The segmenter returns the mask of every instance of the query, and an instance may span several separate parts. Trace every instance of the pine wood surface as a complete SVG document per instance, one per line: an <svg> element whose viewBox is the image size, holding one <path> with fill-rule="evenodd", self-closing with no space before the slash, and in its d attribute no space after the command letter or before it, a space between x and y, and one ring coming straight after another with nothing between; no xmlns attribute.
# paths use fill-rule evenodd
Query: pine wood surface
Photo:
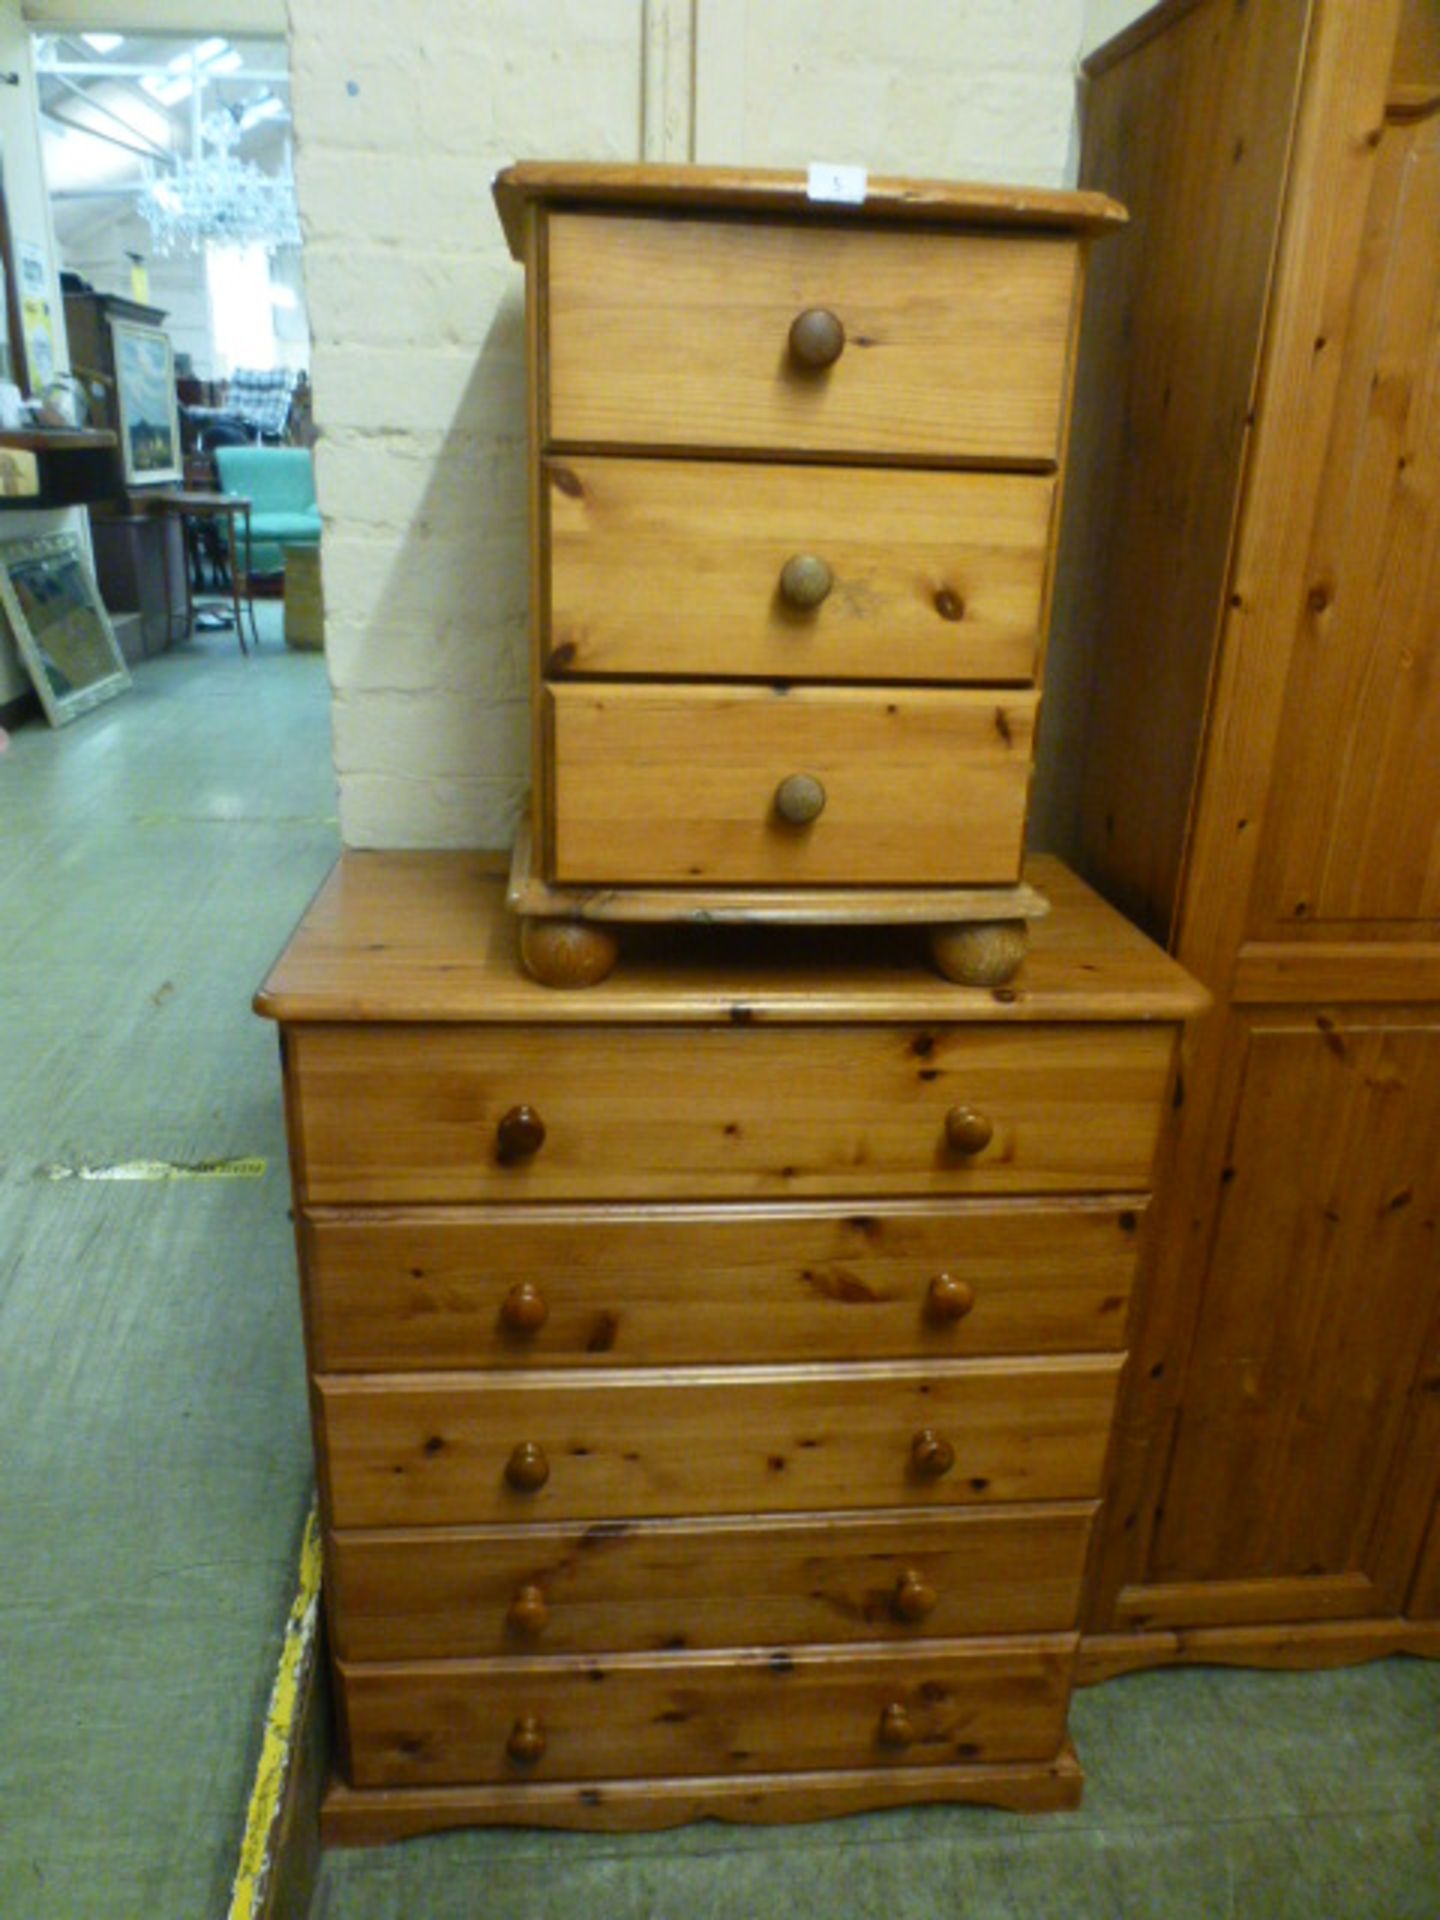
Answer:
<svg viewBox="0 0 1440 1920"><path fill-rule="evenodd" d="M600 447L835 455L1053 467L1057 457L1078 252L1076 240L1056 233L959 234L716 220L675 220L561 212L548 215L547 443L551 448ZM847 337L839 359L822 374L794 366L787 347L791 323L810 308L834 312Z"/></svg>
<svg viewBox="0 0 1440 1920"><path fill-rule="evenodd" d="M868 178L865 202L854 208L811 200L804 170L529 160L504 169L493 181L494 198L514 256L521 259L526 209L538 205L593 205L760 212L785 212L830 222L922 222L936 225L1026 227L1100 233L1124 223L1125 209L1102 195L975 182L964 183L884 176Z"/></svg>
<svg viewBox="0 0 1440 1920"><path fill-rule="evenodd" d="M459 1661L365 1666L337 1663L339 1705L347 1730L356 1787L629 1777L916 1765L1051 1758L1062 1746L1074 1636L1012 1637L1002 1641L930 1643L922 1649L801 1648L706 1654L567 1656L512 1662ZM507 1736L524 1715L541 1720L546 1742L544 1756L526 1766L507 1755ZM888 1744L880 1735L882 1715L903 1706L910 1739Z"/></svg>
<svg viewBox="0 0 1440 1920"><path fill-rule="evenodd" d="M1316 1022L1300 1015L1254 1017L1207 1279L1206 1311L1190 1352L1186 1405L1180 1412L1167 1480L1166 1512L1151 1549L1147 1575L1153 1581L1311 1577L1365 1569L1384 1553L1383 1502L1409 1422L1435 1399L1426 1382L1440 1362L1440 1270L1434 1255L1434 1222L1440 1207L1440 1025L1375 1024L1361 1014ZM1428 1506L1406 1518L1414 1544L1401 1558L1408 1570ZM1432 1413L1432 1488L1440 1473L1440 1418ZM1396 1613L1405 1599L1401 1577L1377 1610Z"/></svg>
<svg viewBox="0 0 1440 1920"><path fill-rule="evenodd" d="M1440 1001L1440 941L1388 941L1368 939L1349 941L1246 942L1236 956L1230 996L1236 1004L1318 1004Z"/></svg>
<svg viewBox="0 0 1440 1920"><path fill-rule="evenodd" d="M1024 880L1012 886L953 887L849 886L557 886L545 880L538 870L532 817L526 815L517 828L506 895L507 908L532 922L522 930L520 948L527 972L536 919L559 918L583 935L603 931L618 939L609 922L651 926L682 924L689 927L824 927L841 931L862 927L911 927L926 930L1026 923L1050 913L1050 901Z"/></svg>
<svg viewBox="0 0 1440 1920"><path fill-rule="evenodd" d="M739 474L731 462L567 457L545 463L544 507L551 559L548 620L540 641L550 675L755 678L762 679L1029 683L1034 679L1055 483L1040 477L977 473L891 472L833 466L756 465ZM833 583L819 607L797 611L780 592L781 571L795 555L814 555L828 565Z"/></svg>
<svg viewBox="0 0 1440 1920"><path fill-rule="evenodd" d="M1287 774L1270 795L1251 926L1278 932L1296 923L1331 925L1332 935L1365 933L1352 923L1406 920L1440 924L1440 349L1440 119L1387 127L1377 149L1375 174L1305 578L1310 584L1296 608L1289 677L1275 751Z"/></svg>
<svg viewBox="0 0 1440 1920"><path fill-rule="evenodd" d="M377 1026L296 1028L287 1042L299 1090L299 1141L308 1203L353 1203L817 1197L829 1194L906 1196L1132 1190L1147 1185L1171 1059L1172 1037L1167 1028L1047 1026L1016 1035L1001 1027L753 1029L739 1039L734 1028L547 1029ZM506 1159L499 1138L503 1116L522 1105L539 1113L545 1142L525 1159ZM979 1151L957 1151L948 1143L947 1115L959 1105L984 1115L992 1137Z"/></svg>
<svg viewBox="0 0 1440 1920"><path fill-rule="evenodd" d="M1440 16L1431 0L1403 0L1396 36L1395 53L1386 110L1398 94L1403 96L1418 92L1433 101L1440 97Z"/></svg>
<svg viewBox="0 0 1440 1920"><path fill-rule="evenodd" d="M707 1818L753 1825L828 1818L898 1805L972 1803L1022 1812L1058 1811L1079 1805L1084 1775L1068 1739L1055 1757L1042 1762L949 1764L891 1769L862 1768L819 1772L608 1781L577 1785L537 1783L478 1787L357 1790L334 1778L321 1809L321 1832L326 1845L376 1844L457 1827L513 1824L564 1829L656 1830Z"/></svg>
<svg viewBox="0 0 1440 1920"><path fill-rule="evenodd" d="M1020 880L1032 735L1038 695L1021 689L940 690L577 683L554 683L544 693L554 792L552 879L562 884L1010 884ZM776 792L793 775L813 776L824 785L823 812L800 828L777 816Z"/></svg>
<svg viewBox="0 0 1440 1920"><path fill-rule="evenodd" d="M1317 12L1291 161L1291 187L1281 228L1257 401L1258 415L1246 472L1247 507L1237 531L1192 826L1176 952L1203 979L1222 977L1250 925L1253 882L1276 763L1275 754L1295 634L1295 614L1314 583L1309 577L1310 540L1354 316L1353 287L1364 252L1366 214L1384 135L1384 102L1400 0L1376 0L1362 10L1327 4Z"/></svg>
<svg viewBox="0 0 1440 1920"><path fill-rule="evenodd" d="M1173 1665L1215 1665L1297 1670L1350 1666L1403 1653L1426 1658L1440 1658L1440 1622L1391 1617L1366 1620L1316 1621L1138 1632L1103 1632L1084 1637L1075 1673L1075 1685L1093 1684L1133 1672Z"/></svg>
<svg viewBox="0 0 1440 1920"><path fill-rule="evenodd" d="M312 1364L323 1371L429 1367L608 1366L739 1362L761 1353L771 1360L843 1360L1117 1349L1121 1347L1144 1196L1124 1201L871 1203L864 1210L791 1202L773 1206L429 1209L308 1212L300 1219ZM940 1275L967 1289L968 1305L953 1319L931 1291ZM544 1321L532 1329L512 1305L517 1288L540 1303Z"/></svg>
<svg viewBox="0 0 1440 1920"><path fill-rule="evenodd" d="M1053 661L1048 790L1039 803L1043 829L1149 931L1164 939L1173 925L1196 764L1251 422L1281 198L1306 39L1308 0L1278 9L1229 9L1224 32L1216 32L1217 4L1172 10L1163 33L1149 15L1122 55L1089 63L1082 170L1085 179L1124 196L1133 224L1091 258L1071 435L1071 480L1056 577L1056 628L1070 643Z"/></svg>
<svg viewBox="0 0 1440 1920"><path fill-rule="evenodd" d="M1294 1624L1305 1621L1360 1619L1395 1612L1395 1608L1367 1573L1357 1570L1229 1579L1202 1578L1167 1584L1157 1582L1121 1590L1114 1612L1117 1624L1139 1630L1261 1624Z"/></svg>
<svg viewBox="0 0 1440 1920"><path fill-rule="evenodd" d="M710 1648L921 1640L1073 1629L1094 1506L1078 1502L992 1510L804 1514L788 1519L630 1521L335 1533L327 1541L331 1639L338 1657L358 1661ZM896 1600L919 1580L930 1610L909 1615ZM539 1591L547 1617L537 1630L528 1590ZM508 1618L521 1594L530 1602L518 1612L528 1631Z"/></svg>
<svg viewBox="0 0 1440 1920"><path fill-rule="evenodd" d="M1434 1132L1413 1070L1430 1041L1346 1033L1346 1023L1406 1025L1403 1006L1366 1018L1367 937L1378 937L1374 997L1398 997L1423 961L1396 959L1400 922L1337 923L1308 963L1278 949L1255 901L1268 830L1290 801L1323 817L1324 801L1285 756L1283 724L1304 623L1340 638L1329 605L1349 605L1345 559L1333 580L1314 576L1312 536L1326 496L1327 456L1372 337L1356 276L1373 268L1389 141L1385 110L1398 5L1372 7L1314 6L1268 299L1254 421L1218 640L1177 919L1177 954L1222 993L1232 984L1257 999L1288 970L1330 993L1284 1017L1215 1017L1197 1029L1185 1069L1173 1175L1161 1197L1133 1325L1133 1349L1086 1622L1101 1631L1158 1603L1233 1624L1178 1632L1228 1658L1287 1659L1325 1659L1326 1633L1358 1634L1370 1621L1264 1627L1289 1641L1245 1640L1271 1610L1349 1606L1369 1583L1368 1607L1399 1610L1434 1496L1433 1395L1416 1388L1436 1336L1419 1325L1434 1266L1397 1248L1429 1175L1407 1181L1412 1143L1401 1113ZM1212 4L1183 14L1209 46L1239 31L1289 32L1288 17ZM1195 203L1176 194L1148 243L1187 274L1194 260ZM1380 440L1410 404L1413 383L1400 367L1374 394ZM1351 516L1362 549L1387 496L1379 486ZM1323 780L1345 779L1344 739L1330 740ZM1401 747L1413 722L1402 676L1396 738ZM1360 808L1343 827L1352 843L1372 830ZM1405 867L1406 824L1383 855ZM1350 983L1344 983L1343 942L1353 941ZM1353 1143L1343 1161L1331 1149L1341 1136ZM1140 143L1136 160L1164 178ZM1333 687L1332 655L1317 677ZM1382 1247L1376 1276L1370 1231ZM1260 956L1241 951L1259 933ZM1106 77L1123 88L1123 64Z"/></svg>
<svg viewBox="0 0 1440 1920"><path fill-rule="evenodd" d="M320 549L292 546L285 549L284 585L284 636L287 647L300 650L324 650L325 619Z"/></svg>
<svg viewBox="0 0 1440 1920"><path fill-rule="evenodd" d="M549 1027L716 1021L736 1024L858 1022L984 1023L1182 1021L1202 1012L1208 998L1179 966L1051 857L1031 857L1025 876L1055 910L1032 927L1032 947L1015 982L997 991L961 989L936 977L916 947L886 930L845 935L842 930L633 930L616 974L580 995L560 995L526 979L518 963L516 923L504 908L503 856L474 853L377 853L345 852L257 995L256 1011L296 1027L313 1022L544 1022Z"/></svg>
<svg viewBox="0 0 1440 1920"><path fill-rule="evenodd" d="M840 1370L819 1367L474 1374L321 1375L315 1383L320 1439L327 1463L330 1520L341 1528L758 1513L1089 1498L1098 1492L1120 1357L1095 1355L1058 1359L859 1363ZM535 1491L519 1491L507 1480L507 1464L518 1444L543 1449L550 1477ZM911 1445L925 1431L937 1432L955 1448L955 1466L938 1478L916 1472Z"/></svg>
<svg viewBox="0 0 1440 1920"><path fill-rule="evenodd" d="M1431 1622L1440 1631L1440 1503L1436 1504L1406 1607L1407 1614L1415 1619Z"/></svg>
<svg viewBox="0 0 1440 1920"><path fill-rule="evenodd" d="M537 210L523 214L525 276L527 496L529 608L528 634L530 759L533 807L538 841L545 862L549 855L549 823L553 815L553 791L543 696L544 678L541 639L547 628L550 587L548 546L545 537L546 490L541 462L545 443L544 401L548 331L547 225Z"/></svg>

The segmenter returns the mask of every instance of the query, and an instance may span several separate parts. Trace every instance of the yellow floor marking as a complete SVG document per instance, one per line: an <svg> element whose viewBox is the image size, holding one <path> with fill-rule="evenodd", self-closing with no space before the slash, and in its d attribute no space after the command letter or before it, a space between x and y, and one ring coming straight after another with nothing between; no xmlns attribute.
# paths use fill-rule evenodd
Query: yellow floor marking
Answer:
<svg viewBox="0 0 1440 1920"><path fill-rule="evenodd" d="M299 1729L298 1718L303 1680L313 1653L317 1627L322 1562L318 1508L312 1503L302 1539L297 1590L288 1615L280 1658L270 1697L227 1920L252 1920L259 1913L272 1865L276 1823Z"/></svg>
<svg viewBox="0 0 1440 1920"><path fill-rule="evenodd" d="M53 1181L76 1179L87 1181L148 1181L235 1178L262 1178L267 1170L267 1160L259 1155L239 1158L182 1163L154 1160L79 1166L49 1165L42 1169L44 1176Z"/></svg>

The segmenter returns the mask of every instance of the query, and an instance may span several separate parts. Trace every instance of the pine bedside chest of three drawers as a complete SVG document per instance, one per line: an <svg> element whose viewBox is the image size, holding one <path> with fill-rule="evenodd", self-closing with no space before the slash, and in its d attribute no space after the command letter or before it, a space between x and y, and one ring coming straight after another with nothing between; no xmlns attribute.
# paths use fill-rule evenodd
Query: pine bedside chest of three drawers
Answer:
<svg viewBox="0 0 1440 1920"><path fill-rule="evenodd" d="M906 921L927 926L939 970L966 984L997 985L1014 973L1043 898L1022 881L1021 863L1086 249L1126 216L1104 195L897 180L863 181L853 205L822 199L804 172L526 163L500 174L494 192L513 253L525 263L529 346L533 801L511 879L526 966L554 986L592 985L614 965L617 921Z"/></svg>
<svg viewBox="0 0 1440 1920"><path fill-rule="evenodd" d="M1084 1560L1105 1466L1131 1283L1180 1031L1205 998L1174 963L1051 860L1032 862L1028 879L1052 900L1015 987L965 990L939 978L895 930L636 928L623 970L582 994L555 993L525 977L498 857L347 852L256 1000L280 1024L319 1486L339 1750L323 1826L331 1841L380 1839L465 1823L659 1826L698 1816L778 1821L930 1799L1040 1808L1074 1804L1082 1778L1065 1731Z"/></svg>

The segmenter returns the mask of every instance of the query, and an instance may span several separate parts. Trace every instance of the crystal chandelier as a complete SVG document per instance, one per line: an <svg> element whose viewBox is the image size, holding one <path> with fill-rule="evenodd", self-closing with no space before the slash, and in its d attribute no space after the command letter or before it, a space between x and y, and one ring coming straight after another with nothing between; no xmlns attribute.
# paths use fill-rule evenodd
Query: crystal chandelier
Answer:
<svg viewBox="0 0 1440 1920"><path fill-rule="evenodd" d="M289 175L269 175L234 152L241 131L232 113L222 110L207 117L199 153L191 159L177 160L170 170L147 181L139 196L139 209L148 224L158 253L210 245L299 247L301 236L293 180Z"/></svg>

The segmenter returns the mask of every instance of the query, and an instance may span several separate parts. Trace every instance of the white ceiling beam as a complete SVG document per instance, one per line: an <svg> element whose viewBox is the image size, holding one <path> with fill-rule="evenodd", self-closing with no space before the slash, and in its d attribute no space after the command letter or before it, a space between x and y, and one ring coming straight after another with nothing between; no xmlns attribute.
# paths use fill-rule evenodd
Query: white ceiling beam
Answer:
<svg viewBox="0 0 1440 1920"><path fill-rule="evenodd" d="M166 62L158 60L152 63L126 63L102 61L49 61L37 59L36 70L39 75L97 80L108 78L135 78L165 74L169 78L190 77L192 70L187 68L173 69ZM269 70L243 68L216 73L203 66L199 71L207 83L257 81L273 85L290 85L289 70Z"/></svg>
<svg viewBox="0 0 1440 1920"><path fill-rule="evenodd" d="M89 112L101 115L131 137L126 144L150 158L173 162L175 157L172 151L152 141L130 121L113 110L87 90L60 76L56 76L67 94L77 96ZM52 110L47 117L53 118L72 128L114 141L114 136L106 135L102 129L84 125L69 116L56 114Z"/></svg>

